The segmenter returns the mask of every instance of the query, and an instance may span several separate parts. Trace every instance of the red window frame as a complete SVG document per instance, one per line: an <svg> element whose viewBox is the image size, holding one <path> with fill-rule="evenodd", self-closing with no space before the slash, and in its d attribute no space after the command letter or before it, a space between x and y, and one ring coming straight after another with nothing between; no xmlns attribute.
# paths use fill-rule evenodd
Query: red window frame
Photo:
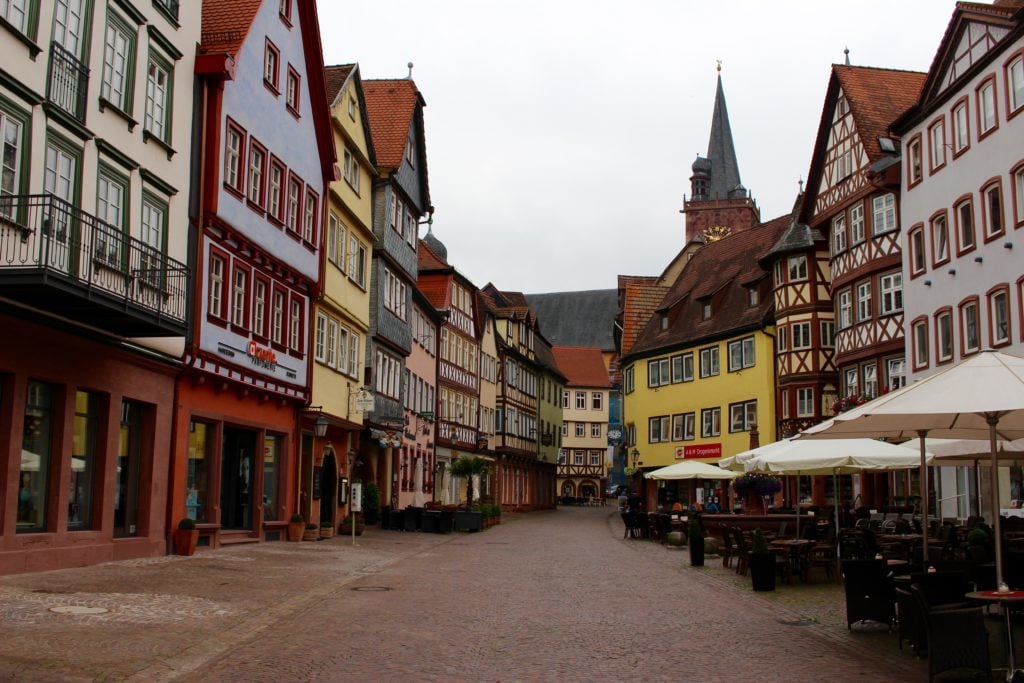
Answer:
<svg viewBox="0 0 1024 683"><path fill-rule="evenodd" d="M275 97L280 95L280 91L279 87L280 79L281 55L280 50L268 36L265 40L265 44L263 68L264 76L263 80L265 87L273 93ZM267 79L267 71L268 55L273 54L275 58L275 67L272 79Z"/></svg>
<svg viewBox="0 0 1024 683"><path fill-rule="evenodd" d="M1014 110L1012 107L1011 76L1011 66L1018 60L1022 61L1022 68L1024 68L1024 48L1013 53L1005 60L1003 66L1006 113L1007 121L1024 112L1024 102Z"/></svg>
<svg viewBox="0 0 1024 683"><path fill-rule="evenodd" d="M949 262L951 258L952 246L950 236L950 222L947 212L944 208L932 215L929 220L929 233L931 249L932 267L934 269ZM940 260L936 248L935 233L935 224L940 218L945 223L946 235L946 257Z"/></svg>
<svg viewBox="0 0 1024 683"><path fill-rule="evenodd" d="M919 357L918 350L918 338L917 329L920 325L924 327L924 337L927 343L930 343L929 330L929 319L925 316L919 316L910 323L911 337L912 364L914 370L920 370L929 367L930 357L930 349L927 349L929 356L922 361Z"/></svg>
<svg viewBox="0 0 1024 683"><path fill-rule="evenodd" d="M929 152L928 157L929 175L935 174L946 166L948 160L946 139L947 141L945 115L940 115L930 123L927 128L928 142L928 148ZM934 148L934 130L941 125L942 127L942 141L939 143L942 147L942 161L938 164L933 164L935 155Z"/></svg>
<svg viewBox="0 0 1024 683"><path fill-rule="evenodd" d="M1024 342L1024 275L1016 281L1016 285L1018 297L1018 308L1019 316L1020 340Z"/></svg>
<svg viewBox="0 0 1024 683"><path fill-rule="evenodd" d="M232 265L229 290L228 321L232 329L240 334L248 335L251 323L251 310L252 268L235 258ZM243 307L241 324L236 323L234 318L235 284L235 278L237 273L242 273L245 277L245 283L243 295Z"/></svg>
<svg viewBox="0 0 1024 683"><path fill-rule="evenodd" d="M231 281L232 265L232 260L228 252L211 244L208 259L206 278L207 282L207 288L205 304L207 311L207 320L216 325L227 328L230 320L227 315ZM210 291L212 271L212 264L215 258L223 263L221 288L220 311L210 311Z"/></svg>
<svg viewBox="0 0 1024 683"><path fill-rule="evenodd" d="M301 239L301 223L304 206L304 183L300 177L289 170L286 186L284 215L283 220L286 231L295 237ZM296 184L298 189L297 194L295 220L294 224L291 223L290 197L293 184Z"/></svg>
<svg viewBox="0 0 1024 683"><path fill-rule="evenodd" d="M255 329L255 326L252 331L254 335L265 341L269 339L269 327L271 323L273 299L273 287L270 279L263 275L256 273L253 278L253 295L251 308L253 324L255 323L256 283L262 283L265 288L265 296L262 329Z"/></svg>
<svg viewBox="0 0 1024 683"><path fill-rule="evenodd" d="M907 250L910 257L909 262L909 267L910 279L914 279L927 273L927 265L928 261L927 254L923 223L917 223L908 230L907 245ZM918 235L920 239L920 250L915 243L915 239ZM921 268L915 267L920 256Z"/></svg>
<svg viewBox="0 0 1024 683"><path fill-rule="evenodd" d="M302 220L303 240L314 247L318 244L320 203L318 194L307 184L302 210ZM313 203L312 222L310 229L310 233L307 237L305 233L306 230L305 221L307 213L306 209L308 202L312 199Z"/></svg>
<svg viewBox="0 0 1024 683"><path fill-rule="evenodd" d="M914 187L922 182L924 175L924 170L923 145L921 132L911 137L907 144L906 176L908 189ZM913 151L916 147L919 166L917 170L916 179L914 172L914 156Z"/></svg>
<svg viewBox="0 0 1024 683"><path fill-rule="evenodd" d="M270 305L269 338L272 347L282 351L287 351L288 347L287 343L290 329L289 324L290 301L289 290L275 281L272 284L272 292ZM273 338L274 332L274 306L279 293L282 297L281 339L279 342Z"/></svg>
<svg viewBox="0 0 1024 683"><path fill-rule="evenodd" d="M245 190L247 151L247 131L231 118L226 117L222 169L227 170L228 141L231 133L236 133L239 137L238 156L235 169L236 173L237 185L232 185L228 181L226 172L223 181L224 187L245 202Z"/></svg>
<svg viewBox="0 0 1024 683"><path fill-rule="evenodd" d="M973 295L964 298L958 305L958 318L960 345L960 357L964 358L979 352L982 347L981 312L980 303L978 295ZM967 348L966 335L966 327L965 310L970 305L974 306L976 311L977 337L978 344L976 348L972 350Z"/></svg>
<svg viewBox="0 0 1024 683"><path fill-rule="evenodd" d="M291 290L288 299L288 338L286 346L290 355L300 358L304 358L306 353L304 341L305 337L305 314L306 308L304 305L305 297ZM299 303L298 312L298 337L296 346L292 346L291 331L291 311L294 303Z"/></svg>
<svg viewBox="0 0 1024 683"><path fill-rule="evenodd" d="M956 198L953 203L952 216L956 240L957 257L974 251L977 247L977 222L975 218L973 203L973 195L969 193ZM972 236L972 244L965 246L962 239L963 233L961 221L961 209L966 203L970 208L971 221L970 232Z"/></svg>
<svg viewBox="0 0 1024 683"><path fill-rule="evenodd" d="M956 355L954 322L952 312L952 307L947 305L936 310L933 315L934 330L935 352L936 357L935 362L936 366L952 363ZM941 346L939 318L943 316L949 316L950 354L948 358L941 358L940 353Z"/></svg>
<svg viewBox="0 0 1024 683"><path fill-rule="evenodd" d="M1020 198L1024 193L1024 160L1021 160L1011 168L1009 173L1011 190L1013 212L1012 216L1015 229L1024 228L1024 202L1020 202ZM1018 180L1018 174L1022 174L1020 180Z"/></svg>
<svg viewBox="0 0 1024 683"><path fill-rule="evenodd" d="M281 0L279 7L279 16L283 23L290 28L292 25L292 8L293 0ZM285 11L280 11L282 9Z"/></svg>
<svg viewBox="0 0 1024 683"><path fill-rule="evenodd" d="M976 117L978 128L978 137L979 141L984 139L999 129L998 96L998 91L995 74L991 74L979 82L975 90L976 108ZM992 86L992 95L993 117L994 123L991 129L985 130L983 123L982 109L983 99L981 93L987 84Z"/></svg>
<svg viewBox="0 0 1024 683"><path fill-rule="evenodd" d="M982 201L983 237L985 244L998 239L1005 235L1006 231L1006 218L1005 203L1003 197L1001 176L995 176L981 186L979 193ZM990 231L989 228L991 218L990 213L990 207L989 190L996 189L998 193L1000 214L999 218L1000 222L999 229L995 231Z"/></svg>
<svg viewBox="0 0 1024 683"><path fill-rule="evenodd" d="M1012 315L1009 285L1005 283L1001 283L991 288L986 292L987 314L989 341L990 348L999 348L1007 346L1011 344L1013 339L1012 324ZM995 296L1001 293L1005 295L1007 304L1007 333L1005 341L996 342L994 337L995 323L995 318L993 305Z"/></svg>
<svg viewBox="0 0 1024 683"><path fill-rule="evenodd" d="M287 194L288 180L289 175L288 170L284 163L272 153L269 158L266 189L267 187L266 204L267 215L270 220L280 226L284 226L284 217ZM270 204L270 175L275 168L281 172L281 178L280 195L276 214L272 212L272 208Z"/></svg>
<svg viewBox="0 0 1024 683"><path fill-rule="evenodd" d="M301 85L301 76L289 63L288 68L286 90L286 105L288 110L296 117L300 117L300 109L301 95L300 91ZM295 86L293 91L290 85L294 81ZM293 93L293 96L289 96L289 92Z"/></svg>
<svg viewBox="0 0 1024 683"><path fill-rule="evenodd" d="M954 102L950 110L950 139L952 142L952 148L953 158L956 159L970 149L971 145L970 104L969 97L965 95ZM965 123L966 127L965 136L965 143L963 147L958 150L955 145L956 135L956 110L963 106L965 113Z"/></svg>
<svg viewBox="0 0 1024 683"><path fill-rule="evenodd" d="M261 212L266 205L266 191L269 168L268 160L270 156L266 147L250 135L245 167L247 176L246 181L248 190L246 194L247 198L247 203ZM262 155L262 169L257 192L257 197L254 201L251 196L253 188L253 180L251 176L251 160L254 152L258 153Z"/></svg>

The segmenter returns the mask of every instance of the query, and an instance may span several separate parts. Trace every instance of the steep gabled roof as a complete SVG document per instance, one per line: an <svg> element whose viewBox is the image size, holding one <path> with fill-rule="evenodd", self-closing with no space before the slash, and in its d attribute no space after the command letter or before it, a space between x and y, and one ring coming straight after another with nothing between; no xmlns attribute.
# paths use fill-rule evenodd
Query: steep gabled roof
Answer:
<svg viewBox="0 0 1024 683"><path fill-rule="evenodd" d="M426 105L421 94L412 79L363 79L363 89L368 111L371 131L377 156L378 164L382 169L396 169L401 165L417 105Z"/></svg>
<svg viewBox="0 0 1024 683"><path fill-rule="evenodd" d="M761 296L757 305L751 307L746 284L761 279L765 275L758 264L759 259L770 250L791 222L789 214L710 243L695 252L653 316L647 322L629 354L639 354L680 347L762 326L769 322L772 309L771 296ZM710 292L713 296L713 312L709 319L703 318L703 303L694 294L699 291L701 299ZM663 330L660 322L661 315L668 315L668 326Z"/></svg>
<svg viewBox="0 0 1024 683"><path fill-rule="evenodd" d="M324 66L325 82L328 100L329 102L334 103L334 102L350 76L356 68L356 64L348 64L344 65Z"/></svg>
<svg viewBox="0 0 1024 683"><path fill-rule="evenodd" d="M541 332L557 346L575 346L596 347L606 351L614 351L613 325L618 306L616 289L532 294L524 296L531 309L536 313Z"/></svg>
<svg viewBox="0 0 1024 683"><path fill-rule="evenodd" d="M352 86L356 93L360 112L360 121L364 140L356 140L356 144L362 143L366 145L367 159L371 167L371 174L376 176L376 154L369 125L369 118L366 106L365 96L362 86L362 80L358 64L346 64L347 65L324 66L324 73L326 93L329 107L334 108L338 103L338 98L348 82L352 81Z"/></svg>
<svg viewBox="0 0 1024 683"><path fill-rule="evenodd" d="M264 0L235 0L228 2L221 0L202 0L201 38L198 53L203 54L222 54L237 55L250 29L254 19Z"/></svg>
<svg viewBox="0 0 1024 683"><path fill-rule="evenodd" d="M557 364L554 357L551 344L546 340L542 334L535 335L534 352L536 362L542 367L553 374L565 384L569 379L562 373Z"/></svg>
<svg viewBox="0 0 1024 683"><path fill-rule="evenodd" d="M566 377L568 386L594 388L611 388L607 370L605 367L601 350L597 348L558 346L552 346L552 352L558 367Z"/></svg>
<svg viewBox="0 0 1024 683"><path fill-rule="evenodd" d="M620 283L624 281L622 322L621 355L626 356L630 351L652 315L669 291L669 287L656 284L658 278L645 278L626 276L620 276Z"/></svg>

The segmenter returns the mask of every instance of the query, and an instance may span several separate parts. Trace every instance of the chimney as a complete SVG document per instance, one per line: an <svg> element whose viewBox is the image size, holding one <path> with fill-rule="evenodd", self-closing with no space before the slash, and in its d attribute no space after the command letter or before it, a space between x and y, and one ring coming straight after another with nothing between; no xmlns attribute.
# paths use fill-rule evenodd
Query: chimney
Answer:
<svg viewBox="0 0 1024 683"><path fill-rule="evenodd" d="M755 423L751 428L749 436L749 449L754 449L759 447L759 432Z"/></svg>

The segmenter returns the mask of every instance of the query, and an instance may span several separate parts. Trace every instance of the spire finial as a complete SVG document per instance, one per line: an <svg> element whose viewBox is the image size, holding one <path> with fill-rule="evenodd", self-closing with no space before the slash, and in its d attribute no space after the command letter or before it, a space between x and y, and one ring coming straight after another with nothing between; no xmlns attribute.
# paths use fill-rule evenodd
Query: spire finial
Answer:
<svg viewBox="0 0 1024 683"><path fill-rule="evenodd" d="M802 178L802 176L801 175L798 181L799 188L799 192L802 194L803 192L804 182Z"/></svg>
<svg viewBox="0 0 1024 683"><path fill-rule="evenodd" d="M414 65L415 64L411 61L407 63L408 71L408 77L407 75L408 80L412 80L412 72Z"/></svg>
<svg viewBox="0 0 1024 683"><path fill-rule="evenodd" d="M850 53L848 46L844 48L845 62L845 66L850 66L851 64L849 55Z"/></svg>
<svg viewBox="0 0 1024 683"><path fill-rule="evenodd" d="M722 60L716 60L716 70L720 75L722 68Z"/></svg>

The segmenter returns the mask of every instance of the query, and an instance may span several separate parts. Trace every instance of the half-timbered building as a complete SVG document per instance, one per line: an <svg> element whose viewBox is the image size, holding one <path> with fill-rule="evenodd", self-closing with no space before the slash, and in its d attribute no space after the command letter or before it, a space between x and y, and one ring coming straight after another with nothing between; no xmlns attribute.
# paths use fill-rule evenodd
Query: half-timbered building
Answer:
<svg viewBox="0 0 1024 683"><path fill-rule="evenodd" d="M602 496L602 484L607 472L609 397L611 386L600 348L556 346L551 348L558 368L567 379L561 394L562 420L561 430L562 446L559 452L557 475L557 489L561 499L595 500Z"/></svg>

